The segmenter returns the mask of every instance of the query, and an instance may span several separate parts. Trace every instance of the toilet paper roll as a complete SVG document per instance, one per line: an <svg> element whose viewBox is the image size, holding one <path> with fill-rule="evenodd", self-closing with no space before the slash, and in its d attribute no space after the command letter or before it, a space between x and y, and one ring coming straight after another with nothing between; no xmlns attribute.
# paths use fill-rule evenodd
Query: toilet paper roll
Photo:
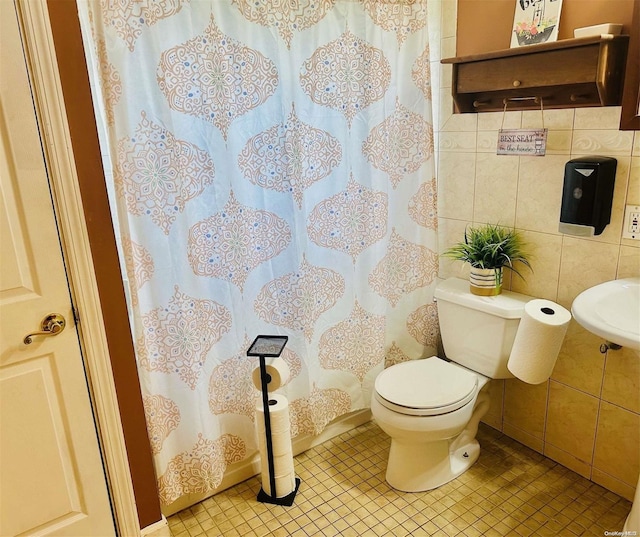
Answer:
<svg viewBox="0 0 640 537"><path fill-rule="evenodd" d="M275 457L274 464L274 474L276 478L279 478L294 473L294 462L292 454L290 452L288 455L284 456ZM265 453L264 459L262 459L262 452L261 454L261 462L262 460L261 475L263 481L268 481L269 475L268 461Z"/></svg>
<svg viewBox="0 0 640 537"><path fill-rule="evenodd" d="M294 472L294 464L293 453L291 452L286 454L274 456L274 473L277 477L282 475L286 475L290 474Z"/></svg>
<svg viewBox="0 0 640 537"><path fill-rule="evenodd" d="M571 313L563 307L551 301L542 299L534 299L525 304L524 312L519 325L507 365L510 372L522 381L532 384L539 384L546 381L550 377L554 367L571 318Z"/></svg>
<svg viewBox="0 0 640 537"><path fill-rule="evenodd" d="M284 431L289 431L290 426L289 409L288 399L284 395L278 394L270 394L269 399L269 413L271 429L272 433L278 433ZM256 425L264 427L264 413L262 400L260 400L256 407Z"/></svg>
<svg viewBox="0 0 640 537"><path fill-rule="evenodd" d="M269 452L267 448L267 438L263 402L259 401L256 407L256 419L255 424L261 461L261 473L263 489L269 496L278 497L286 496L295 490L295 476L291 437L290 433L288 400L284 395L274 394L269 399L269 404L271 451L271 455L273 463L273 474L275 481L275 492L271 492L271 481L269 465Z"/></svg>
<svg viewBox="0 0 640 537"><path fill-rule="evenodd" d="M289 431L285 431L276 434L272 434L272 452L275 457L288 454L292 452L292 443L290 433ZM258 430L259 448L261 453L266 453L266 437L264 427Z"/></svg>
<svg viewBox="0 0 640 537"><path fill-rule="evenodd" d="M295 485L294 461L292 452L290 446L289 449L285 454L279 455L274 455L273 462L273 473L275 480L275 486L277 497L282 497L287 495L292 492ZM264 489L267 494L271 495L269 460L268 453L265 445L260 445L261 472L261 479ZM292 480L290 476L294 476Z"/></svg>
<svg viewBox="0 0 640 537"><path fill-rule="evenodd" d="M275 494L272 494L270 480L268 474L265 478L263 474L262 484L262 488L269 496L281 498L290 494L295 490L295 472L290 473L290 474L275 478Z"/></svg>
<svg viewBox="0 0 640 537"><path fill-rule="evenodd" d="M288 380L290 375L290 371L286 362L280 357L276 358L266 365L266 372L268 376L267 388L269 392L275 391L285 384ZM261 370L259 366L253 370L252 375L253 384L258 390L262 390Z"/></svg>

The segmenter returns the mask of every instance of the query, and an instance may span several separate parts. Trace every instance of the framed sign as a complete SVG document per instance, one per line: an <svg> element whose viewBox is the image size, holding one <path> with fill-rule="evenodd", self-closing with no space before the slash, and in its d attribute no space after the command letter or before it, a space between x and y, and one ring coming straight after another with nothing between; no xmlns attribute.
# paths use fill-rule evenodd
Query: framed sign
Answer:
<svg viewBox="0 0 640 537"><path fill-rule="evenodd" d="M510 47L513 48L530 45L556 41L558 36L558 30L562 0L516 0L516 6Z"/></svg>

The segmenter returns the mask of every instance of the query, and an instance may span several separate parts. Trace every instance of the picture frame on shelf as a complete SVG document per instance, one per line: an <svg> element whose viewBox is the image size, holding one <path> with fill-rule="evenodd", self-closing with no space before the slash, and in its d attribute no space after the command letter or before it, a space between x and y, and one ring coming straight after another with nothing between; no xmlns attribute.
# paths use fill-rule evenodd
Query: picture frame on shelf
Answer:
<svg viewBox="0 0 640 537"><path fill-rule="evenodd" d="M531 45L557 41L558 37L558 29L562 4L562 0L515 0L516 5L513 25L511 37L510 48L514 48Z"/></svg>

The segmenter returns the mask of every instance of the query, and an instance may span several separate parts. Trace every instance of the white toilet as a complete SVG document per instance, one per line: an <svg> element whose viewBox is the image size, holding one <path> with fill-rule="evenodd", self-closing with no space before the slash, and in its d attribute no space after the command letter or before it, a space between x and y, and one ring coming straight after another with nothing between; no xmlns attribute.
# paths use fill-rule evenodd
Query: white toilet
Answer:
<svg viewBox="0 0 640 537"><path fill-rule="evenodd" d="M409 492L430 490L451 481L469 468L479 457L479 445L475 438L479 422L489 408L488 379L514 378L506 366L519 323L524 311L524 305L533 297L506 291L492 298L470 294L468 281L452 278L438 284L434 294L437 305L441 335L446 356L451 362L436 357L406 362L389 367L377 376L371 404L372 414L377 424L392 438L386 476L387 481L394 489Z"/></svg>

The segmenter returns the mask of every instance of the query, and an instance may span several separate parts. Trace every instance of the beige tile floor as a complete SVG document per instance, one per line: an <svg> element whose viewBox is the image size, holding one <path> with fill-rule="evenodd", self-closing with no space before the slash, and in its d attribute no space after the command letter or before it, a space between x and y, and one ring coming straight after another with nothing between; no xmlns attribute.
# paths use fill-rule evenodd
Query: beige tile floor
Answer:
<svg viewBox="0 0 640 537"><path fill-rule="evenodd" d="M390 440L372 421L296 457L296 472L302 482L291 508L261 503L255 499L262 486L257 476L168 518L173 537L222 536L226 537L281 536L454 536L575 536L579 535L604 536L606 531L621 531L631 503L481 423L478 438L482 447L480 457L473 467L457 479L435 490L422 493L402 493L390 488L384 478Z"/></svg>

